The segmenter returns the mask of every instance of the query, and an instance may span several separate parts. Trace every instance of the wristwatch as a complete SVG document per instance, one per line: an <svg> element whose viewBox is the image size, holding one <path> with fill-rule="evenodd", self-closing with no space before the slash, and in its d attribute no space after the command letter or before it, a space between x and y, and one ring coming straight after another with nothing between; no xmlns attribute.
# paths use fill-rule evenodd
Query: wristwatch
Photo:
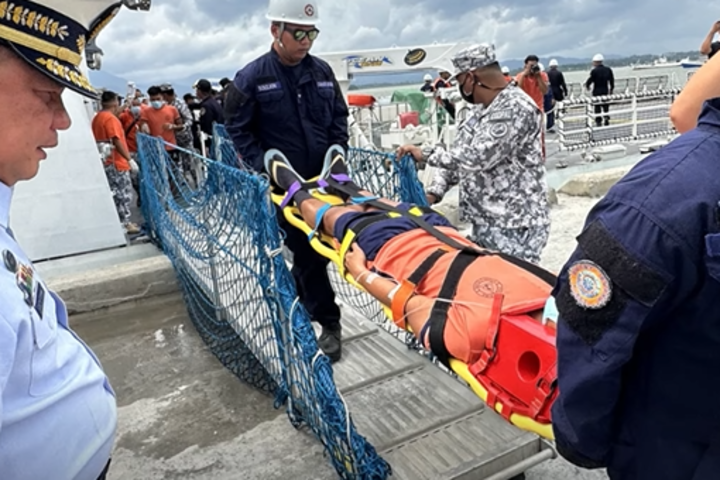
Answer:
<svg viewBox="0 0 720 480"><path fill-rule="evenodd" d="M424 146L422 147L421 148L422 158L422 162L427 162L428 158L431 156L435 149L435 146Z"/></svg>

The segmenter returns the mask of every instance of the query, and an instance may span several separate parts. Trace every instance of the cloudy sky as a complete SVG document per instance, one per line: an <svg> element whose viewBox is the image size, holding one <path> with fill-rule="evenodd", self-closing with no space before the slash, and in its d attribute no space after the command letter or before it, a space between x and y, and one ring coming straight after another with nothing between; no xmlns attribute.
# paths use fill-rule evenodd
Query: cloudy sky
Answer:
<svg viewBox="0 0 720 480"><path fill-rule="evenodd" d="M656 53L697 49L715 17L720 18L720 9L698 0L682 0L682 11L672 7L678 3L667 0L552 0L545 2L525 0L319 0L321 34L314 47L314 53L380 48L396 45L406 47L436 42L495 42L500 59L521 58L528 54L587 57L599 52L611 54ZM229 75L270 47L269 23L264 18L267 0L154 0L151 12L132 12L125 9L101 34L98 43L105 53L103 70L141 82L152 81L157 78L176 79L195 75L227 71Z"/></svg>

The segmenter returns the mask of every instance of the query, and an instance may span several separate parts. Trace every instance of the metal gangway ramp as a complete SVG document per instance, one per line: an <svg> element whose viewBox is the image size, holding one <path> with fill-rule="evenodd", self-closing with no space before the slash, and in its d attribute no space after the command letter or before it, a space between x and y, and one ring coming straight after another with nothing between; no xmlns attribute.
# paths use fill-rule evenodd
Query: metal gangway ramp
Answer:
<svg viewBox="0 0 720 480"><path fill-rule="evenodd" d="M444 479L451 480L502 480L509 479L556 455L553 448L540 437L512 426L489 408L465 384L449 375L424 357L369 320L365 320L350 307L343 304L343 359L333 365L335 383L345 400L360 434L365 435L392 467L394 478L406 480Z"/></svg>

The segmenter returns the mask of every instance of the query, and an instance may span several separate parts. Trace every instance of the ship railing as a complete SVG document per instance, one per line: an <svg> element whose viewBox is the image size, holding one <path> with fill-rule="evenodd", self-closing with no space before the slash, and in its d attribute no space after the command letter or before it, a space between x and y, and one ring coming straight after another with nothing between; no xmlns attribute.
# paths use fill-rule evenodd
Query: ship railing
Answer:
<svg viewBox="0 0 720 480"><path fill-rule="evenodd" d="M675 89L649 90L633 93L626 93L592 97L586 96L570 98L556 105L556 125L560 150L570 151L672 135L675 131L669 117L669 109L680 89Z"/></svg>

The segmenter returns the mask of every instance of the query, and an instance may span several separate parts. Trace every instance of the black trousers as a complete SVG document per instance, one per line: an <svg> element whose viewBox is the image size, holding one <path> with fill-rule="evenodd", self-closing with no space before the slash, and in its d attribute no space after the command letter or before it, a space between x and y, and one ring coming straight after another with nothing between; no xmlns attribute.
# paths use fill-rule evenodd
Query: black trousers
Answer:
<svg viewBox="0 0 720 480"><path fill-rule="evenodd" d="M285 244L293 253L293 266L291 272L294 279L300 300L303 304L313 320L324 326L336 325L340 320L340 309L335 300L335 293L331 285L327 269L329 260L318 253L312 248L306 236L303 232L289 224L278 207L277 214L279 225L286 234Z"/></svg>
<svg viewBox="0 0 720 480"><path fill-rule="evenodd" d="M596 116L595 119L596 126L602 126L604 120L604 125L609 125L610 121L610 116L606 114L609 112L609 104L595 104L594 107L594 113L597 115L603 112L607 115L601 116Z"/></svg>

